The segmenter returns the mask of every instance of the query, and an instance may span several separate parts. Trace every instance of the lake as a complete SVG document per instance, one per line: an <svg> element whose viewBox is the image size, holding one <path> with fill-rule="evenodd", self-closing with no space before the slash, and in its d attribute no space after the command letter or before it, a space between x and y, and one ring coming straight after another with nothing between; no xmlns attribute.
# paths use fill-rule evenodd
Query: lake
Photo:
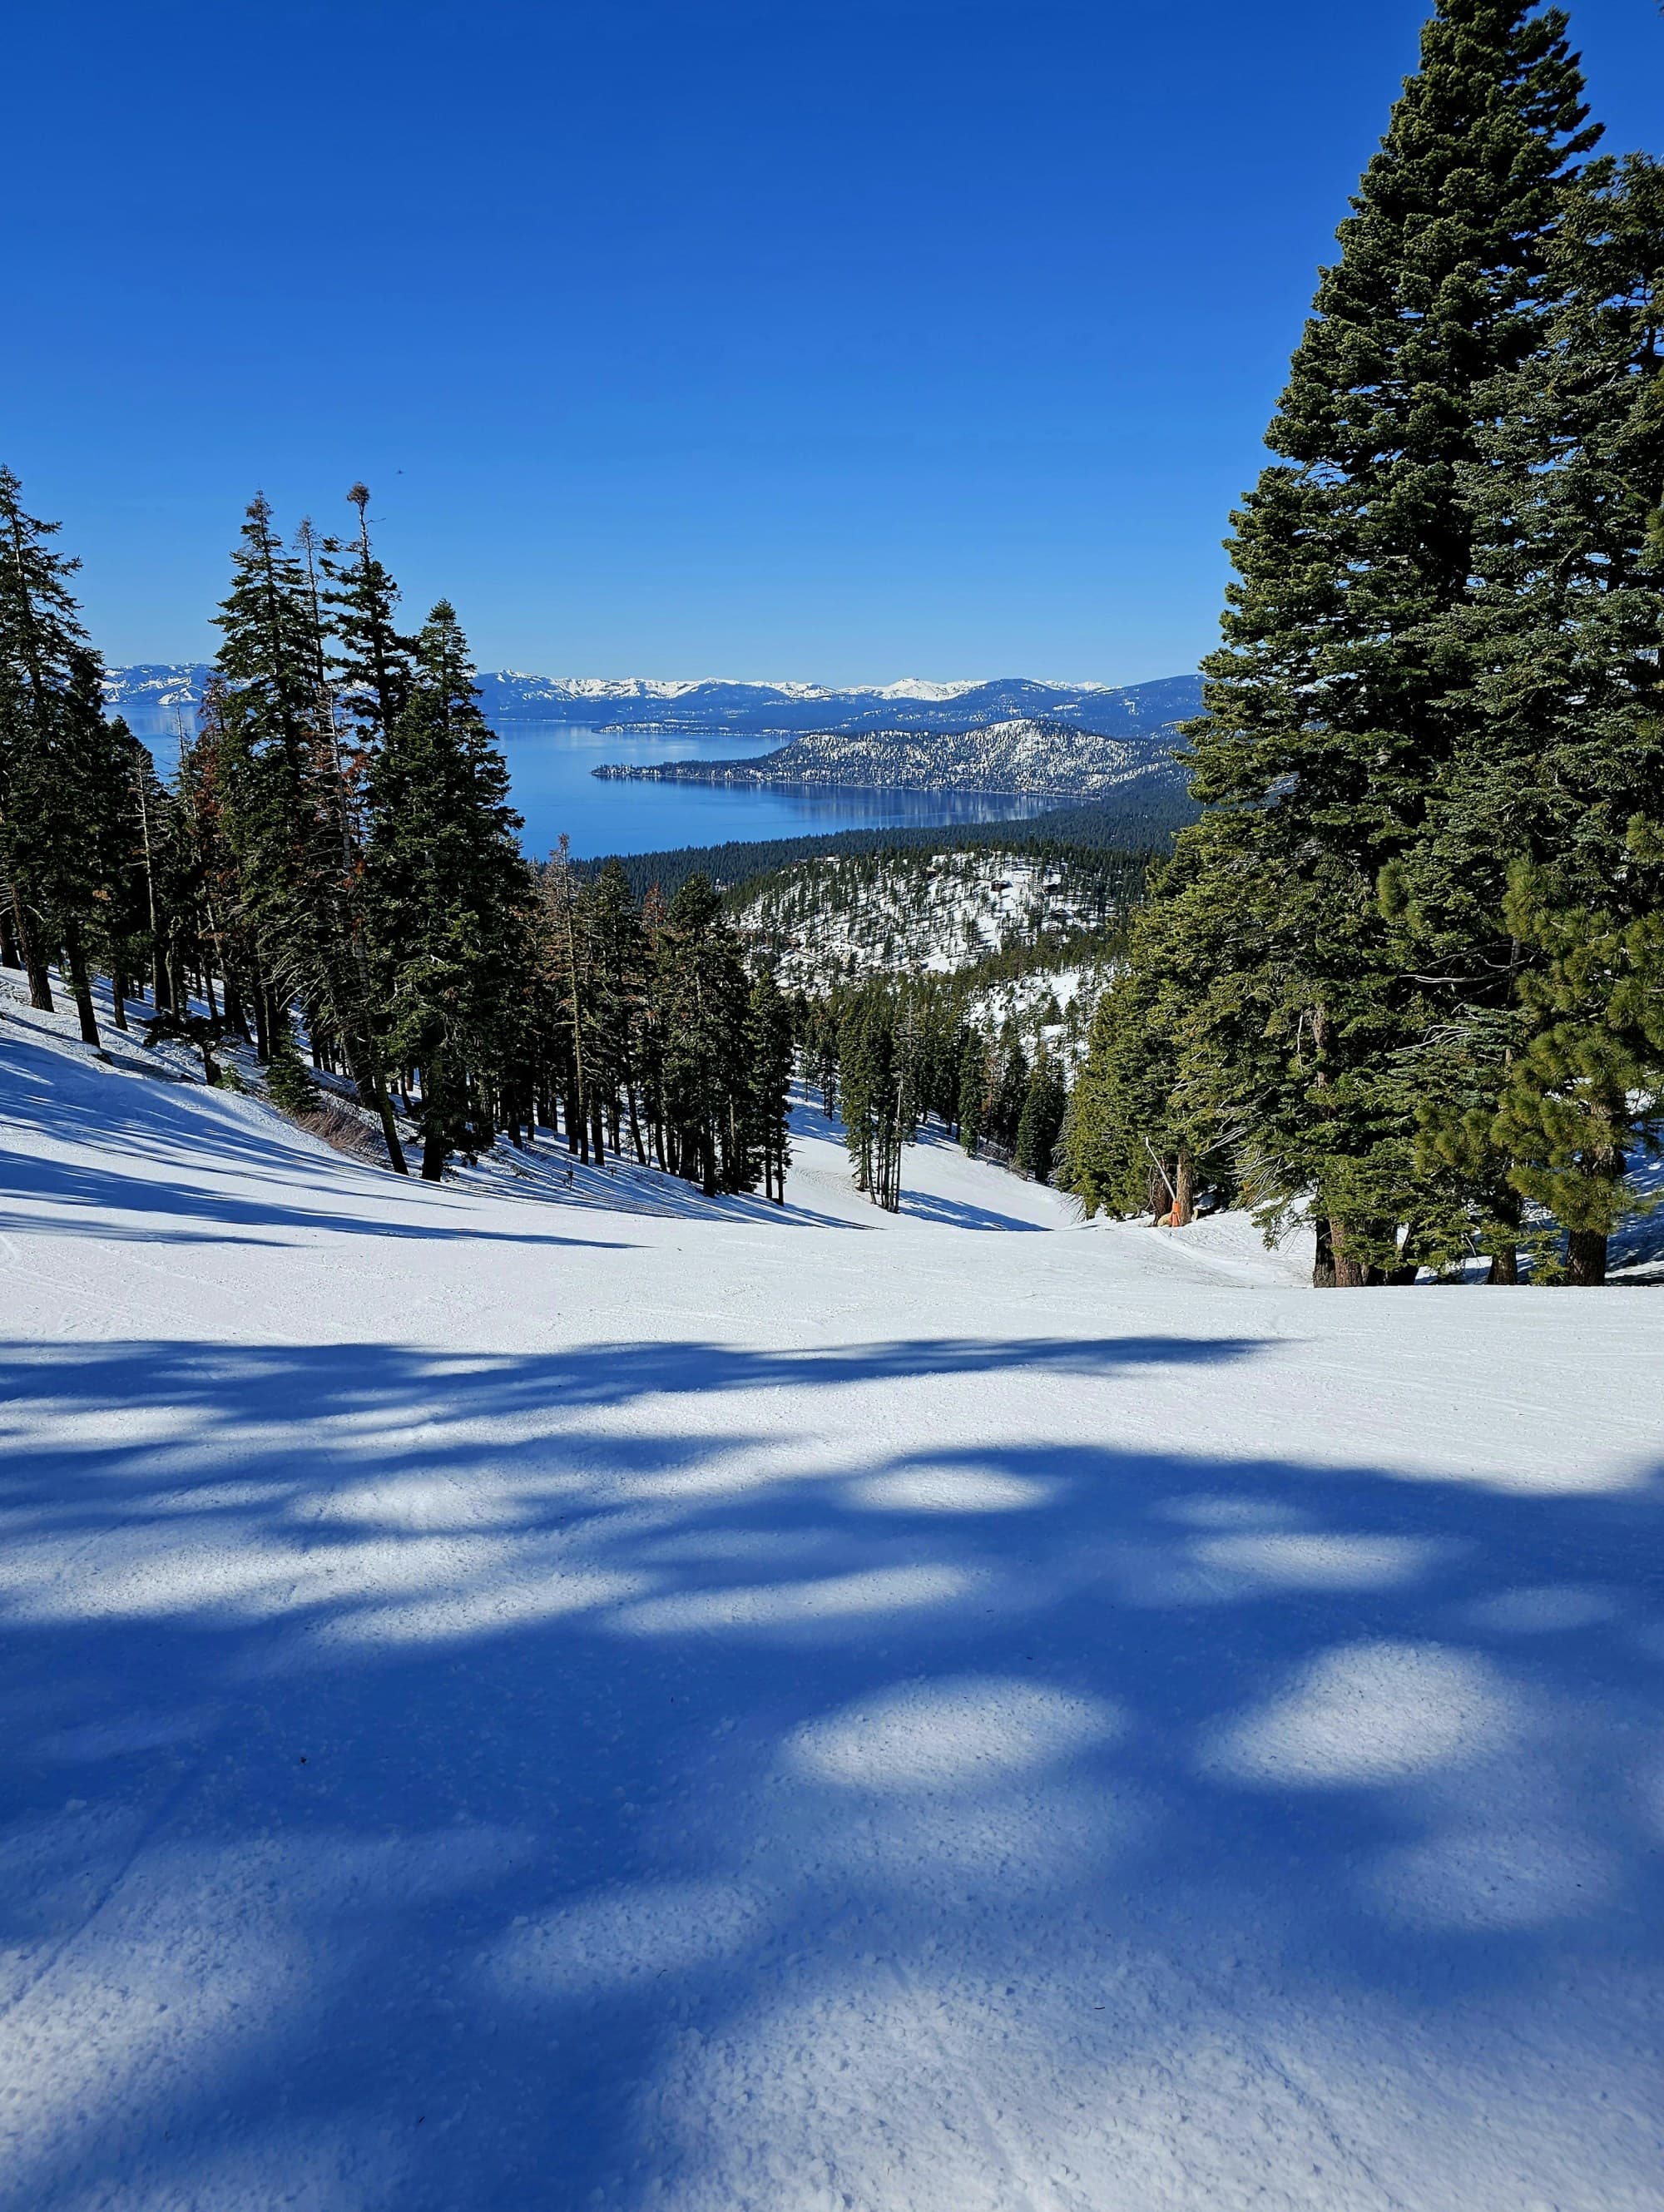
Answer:
<svg viewBox="0 0 1664 2212"><path fill-rule="evenodd" d="M525 821L522 841L529 855L541 860L567 833L575 858L817 834L846 829L934 825L1023 818L1064 803L1057 799L949 793L895 792L857 787L763 789L597 779L591 771L604 763L649 763L671 760L748 758L777 749L783 738L716 733L686 736L585 727L562 722L503 718L495 732L511 774L513 802ZM174 715L166 708L122 708L134 732L149 744L164 775L173 768L177 740Z"/></svg>

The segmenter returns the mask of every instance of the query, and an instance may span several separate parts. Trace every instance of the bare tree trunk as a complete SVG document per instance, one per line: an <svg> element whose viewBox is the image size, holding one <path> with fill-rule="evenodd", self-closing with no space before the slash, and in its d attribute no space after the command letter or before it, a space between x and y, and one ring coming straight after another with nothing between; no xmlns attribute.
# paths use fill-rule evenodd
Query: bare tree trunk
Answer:
<svg viewBox="0 0 1664 2212"><path fill-rule="evenodd" d="M1316 1246L1311 1279L1313 1287L1325 1288L1336 1286L1336 1270L1329 1219L1321 1216L1315 1222Z"/></svg>
<svg viewBox="0 0 1664 2212"><path fill-rule="evenodd" d="M1189 1225L1194 1218L1194 1186L1193 1164L1187 1147L1181 1146L1178 1150L1171 1217L1172 1226L1176 1227Z"/></svg>
<svg viewBox="0 0 1664 2212"><path fill-rule="evenodd" d="M14 882L11 890L11 904L15 933L30 987L30 1005L33 1011L55 1012L48 966L35 934L29 927L19 890Z"/></svg>
<svg viewBox="0 0 1664 2212"><path fill-rule="evenodd" d="M76 1008L82 1042L97 1048L101 1048L101 1039L99 1032L79 924L72 922L66 932L66 950L73 996Z"/></svg>
<svg viewBox="0 0 1664 2212"><path fill-rule="evenodd" d="M0 904L0 966L21 970L25 963L19 949L15 926L9 901Z"/></svg>
<svg viewBox="0 0 1664 2212"><path fill-rule="evenodd" d="M1606 1284L1609 1240L1604 1232L1575 1230L1567 1232L1567 1255L1569 1279L1573 1286L1600 1286Z"/></svg>
<svg viewBox="0 0 1664 2212"><path fill-rule="evenodd" d="M1345 1249L1344 1224L1331 1216L1329 1223L1330 1246L1333 1255L1334 1287L1368 1287L1369 1271L1363 1264L1348 1256Z"/></svg>

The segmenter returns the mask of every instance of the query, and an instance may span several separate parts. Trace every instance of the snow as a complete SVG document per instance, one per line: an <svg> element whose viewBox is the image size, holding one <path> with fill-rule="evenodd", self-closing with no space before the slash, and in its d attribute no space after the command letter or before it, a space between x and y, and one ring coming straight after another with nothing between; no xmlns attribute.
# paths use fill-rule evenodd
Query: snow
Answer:
<svg viewBox="0 0 1664 2212"><path fill-rule="evenodd" d="M576 1173L544 1146L427 1188L357 1166L232 1094L101 1064L0 981L0 1261L4 1265L4 1990L0 2060L10 2203L68 2212L431 2212L608 2206L627 2212L1644 2212L1659 2206L1664 1626L1657 1305L1641 1290L1315 1293L1229 1219L1180 1232L1078 1224L1066 1202L931 1142L907 1156L905 1212L881 1217L852 1194L835 1133L805 1109L786 1208L704 1199L648 1171Z"/></svg>

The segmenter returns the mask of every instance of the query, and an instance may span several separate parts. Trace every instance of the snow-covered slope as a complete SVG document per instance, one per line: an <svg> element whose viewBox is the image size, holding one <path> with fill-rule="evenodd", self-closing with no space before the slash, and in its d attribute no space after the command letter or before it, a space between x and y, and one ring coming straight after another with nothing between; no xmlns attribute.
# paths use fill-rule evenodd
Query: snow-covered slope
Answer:
<svg viewBox="0 0 1664 2212"><path fill-rule="evenodd" d="M1312 1294L1244 1237L1074 1226L1062 1201L932 1145L908 1157L908 1210L890 1221L853 1198L832 1133L805 1115L786 1211L531 1160L424 1188L355 1166L235 1097L102 1066L6 996L0 1034L4 1285L4 2007L0 2040L8 2202L40 2212L265 2211L967 2212L1649 2212L1660 2203L1659 2039L1664 2026L1664 1601L1656 1302L1637 1291Z"/></svg>
<svg viewBox="0 0 1664 2212"><path fill-rule="evenodd" d="M938 854L904 851L805 860L767 878L736 904L733 919L742 930L768 946L787 984L815 988L874 973L952 973L974 965L990 953L1102 926L1108 918L1102 877L1066 860L975 848Z"/></svg>

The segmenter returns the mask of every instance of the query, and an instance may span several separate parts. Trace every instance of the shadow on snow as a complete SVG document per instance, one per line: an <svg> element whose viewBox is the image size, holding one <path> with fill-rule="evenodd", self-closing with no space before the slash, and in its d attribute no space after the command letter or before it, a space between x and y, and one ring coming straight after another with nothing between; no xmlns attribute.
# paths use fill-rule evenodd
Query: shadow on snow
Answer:
<svg viewBox="0 0 1664 2212"><path fill-rule="evenodd" d="M1538 2008L1594 1960L1654 1983L1664 1964L1655 1820L1627 1780L1635 1728L1651 1726L1664 1486L1548 1498L1341 1467L1066 1444L871 1454L793 1468L780 1447L817 1427L810 1391L1014 1370L1139 1382L1155 1365L1252 1362L1253 1340L1150 1338L1090 1343L935 1341L759 1353L694 1342L454 1358L373 1345L235 1351L209 1343L48 1346L4 1359L3 1400L53 1424L44 1444L7 1425L4 1923L22 1997L39 1976L101 1975L86 2064L66 2067L64 2128L15 2179L13 2203L68 2207L144 2176L144 2203L180 2202L262 2145L242 2202L327 2167L319 2201L426 2208L647 2203L650 2185L699 2185L716 2153L652 2087L747 2051L783 2008L788 2043L858 1996L881 2014L917 1988L993 1989L1019 2019L1063 2005L1096 2097L1146 2039L1153 2063L1193 2032L1286 2035L1291 2016L1370 1996L1403 2022L1401 2062L1461 2064L1475 2023ZM1184 2017L1131 2024L1105 1990L1181 1961ZM704 1405L750 1389L787 1394L786 1428L697 1427ZM1570 2012L1588 2082L1624 2056L1625 2023ZM121 2018L120 2064L98 2058L100 2006Z"/></svg>

